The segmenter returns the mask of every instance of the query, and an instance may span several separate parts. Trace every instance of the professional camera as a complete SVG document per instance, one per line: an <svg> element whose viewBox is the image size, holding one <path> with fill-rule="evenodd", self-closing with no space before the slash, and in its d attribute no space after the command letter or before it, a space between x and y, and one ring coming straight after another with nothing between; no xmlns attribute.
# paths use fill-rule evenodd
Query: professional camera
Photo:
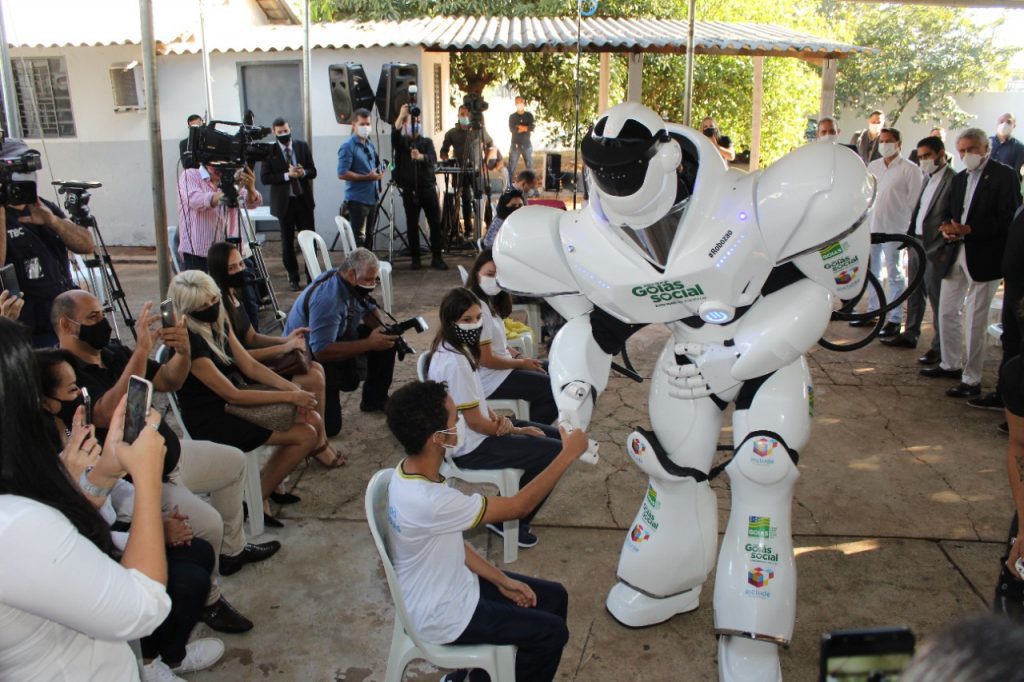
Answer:
<svg viewBox="0 0 1024 682"><path fill-rule="evenodd" d="M417 100L418 88L415 84L408 87L408 93L409 99L408 104L410 116L418 119L422 113L421 109L418 105Z"/></svg>
<svg viewBox="0 0 1024 682"><path fill-rule="evenodd" d="M242 123L225 121L211 121L205 125L190 128L187 149L184 156L184 160L202 164L218 165L234 169L247 165L251 167L257 161L262 161L269 157L274 143L260 142L255 141L270 135L271 128L254 125L254 115L248 110ZM237 127L237 131L233 135L216 129L217 125Z"/></svg>
<svg viewBox="0 0 1024 682"><path fill-rule="evenodd" d="M471 128L474 130L480 130L483 125L483 112L489 109L489 105L480 94L470 93L464 96L463 101L463 105L468 109L470 114Z"/></svg>
<svg viewBox="0 0 1024 682"><path fill-rule="evenodd" d="M0 159L0 205L20 205L35 204L37 200L37 193L36 182L31 180L12 180L13 175L18 173L27 174L33 173L43 168L39 152L32 150L28 150L15 157Z"/></svg>
<svg viewBox="0 0 1024 682"><path fill-rule="evenodd" d="M406 356L415 352L402 337L403 333L413 328L417 333L421 333L429 329L429 325L423 317L415 317L401 322L396 321L392 324L383 326L384 332L397 337L395 346L398 360L403 360ZM388 314L393 321L395 319Z"/></svg>

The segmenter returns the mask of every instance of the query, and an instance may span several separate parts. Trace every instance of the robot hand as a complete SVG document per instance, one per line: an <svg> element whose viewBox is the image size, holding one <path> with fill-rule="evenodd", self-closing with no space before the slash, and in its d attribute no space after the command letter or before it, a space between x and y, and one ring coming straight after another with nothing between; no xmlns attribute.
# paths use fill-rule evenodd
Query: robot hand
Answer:
<svg viewBox="0 0 1024 682"><path fill-rule="evenodd" d="M559 409L558 424L570 432L576 428L585 427L590 418L593 404L592 397L592 387L584 381L573 381L566 385L556 397L556 403ZM596 464L598 460L598 443L590 438L588 451L581 456L580 460L590 464Z"/></svg>
<svg viewBox="0 0 1024 682"><path fill-rule="evenodd" d="M694 364L677 365L674 359L669 359L662 369L669 375L669 394L679 399L694 399L724 392L740 384L731 374L731 368L739 356L734 347L728 347L718 344L679 343L674 347L674 354L688 357Z"/></svg>

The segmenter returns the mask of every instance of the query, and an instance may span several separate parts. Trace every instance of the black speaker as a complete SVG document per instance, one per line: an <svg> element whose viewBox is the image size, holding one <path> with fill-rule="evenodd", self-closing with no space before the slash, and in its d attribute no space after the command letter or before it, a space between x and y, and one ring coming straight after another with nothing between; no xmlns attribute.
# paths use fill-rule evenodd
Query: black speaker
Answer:
<svg viewBox="0 0 1024 682"><path fill-rule="evenodd" d="M367 79L362 65L354 62L349 62L342 65L330 65L329 70L332 102L337 122L341 124L350 124L353 119L352 115L355 110L361 108L371 110L374 102L374 93Z"/></svg>
<svg viewBox="0 0 1024 682"><path fill-rule="evenodd" d="M382 66L381 73L376 92L376 104L380 118L389 124L393 124L398 117L402 104L408 104L410 99L409 86L418 86L418 68L415 64L401 63L387 63Z"/></svg>
<svg viewBox="0 0 1024 682"><path fill-rule="evenodd" d="M545 191L554 192L560 191L562 182L561 163L561 155L553 153L546 153L545 158L545 174L544 183Z"/></svg>

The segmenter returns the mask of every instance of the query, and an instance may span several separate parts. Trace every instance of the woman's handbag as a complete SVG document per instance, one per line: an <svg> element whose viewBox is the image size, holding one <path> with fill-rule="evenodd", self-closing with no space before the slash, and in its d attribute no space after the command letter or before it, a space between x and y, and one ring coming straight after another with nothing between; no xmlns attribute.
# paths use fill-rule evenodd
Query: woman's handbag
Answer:
<svg viewBox="0 0 1024 682"><path fill-rule="evenodd" d="M294 423L298 407L290 403L282 402L260 405L243 405L226 404L224 409L225 413L241 418L260 427L273 431L281 432L289 430ZM277 389L261 384L253 384L238 387L243 390L255 390L272 391Z"/></svg>
<svg viewBox="0 0 1024 682"><path fill-rule="evenodd" d="M265 366L276 374L286 379L290 379L296 375L307 374L310 370L310 365L312 358L308 348L303 349L293 349L270 360L263 362Z"/></svg>

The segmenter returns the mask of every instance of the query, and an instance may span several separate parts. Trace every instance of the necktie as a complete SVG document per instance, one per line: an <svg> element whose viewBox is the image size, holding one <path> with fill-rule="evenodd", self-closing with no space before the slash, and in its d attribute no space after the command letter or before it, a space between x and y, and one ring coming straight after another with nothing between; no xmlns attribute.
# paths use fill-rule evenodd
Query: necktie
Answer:
<svg viewBox="0 0 1024 682"><path fill-rule="evenodd" d="M300 196L302 193L302 189L299 180L296 178L292 178L290 182L291 194L294 196ZM293 153L290 146L285 148L285 152L286 160L290 168L294 163Z"/></svg>

